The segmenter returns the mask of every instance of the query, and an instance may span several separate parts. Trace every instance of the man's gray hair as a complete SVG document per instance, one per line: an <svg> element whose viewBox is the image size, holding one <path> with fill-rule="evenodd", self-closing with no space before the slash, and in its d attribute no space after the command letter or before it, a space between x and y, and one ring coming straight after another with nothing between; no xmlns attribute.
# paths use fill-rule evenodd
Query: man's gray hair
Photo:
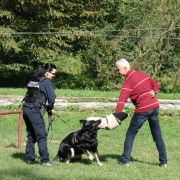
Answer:
<svg viewBox="0 0 180 180"><path fill-rule="evenodd" d="M122 67L126 67L130 69L130 65L128 61L125 59L120 59L116 61L116 65L120 65Z"/></svg>

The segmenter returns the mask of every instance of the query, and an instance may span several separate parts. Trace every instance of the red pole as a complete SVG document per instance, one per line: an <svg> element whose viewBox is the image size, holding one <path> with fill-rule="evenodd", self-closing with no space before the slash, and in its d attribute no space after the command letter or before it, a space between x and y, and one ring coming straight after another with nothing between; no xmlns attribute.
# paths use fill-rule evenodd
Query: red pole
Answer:
<svg viewBox="0 0 180 180"><path fill-rule="evenodd" d="M22 111L19 112L19 116L18 129L18 148L16 149L21 150L21 144L22 130Z"/></svg>
<svg viewBox="0 0 180 180"><path fill-rule="evenodd" d="M1 116L4 115L15 114L19 114L18 121L18 145L17 150L20 150L21 148L21 144L22 130L22 111L21 110L17 110L15 111L1 112L0 113L0 122L1 120ZM10 149L8 148L3 148L6 149Z"/></svg>

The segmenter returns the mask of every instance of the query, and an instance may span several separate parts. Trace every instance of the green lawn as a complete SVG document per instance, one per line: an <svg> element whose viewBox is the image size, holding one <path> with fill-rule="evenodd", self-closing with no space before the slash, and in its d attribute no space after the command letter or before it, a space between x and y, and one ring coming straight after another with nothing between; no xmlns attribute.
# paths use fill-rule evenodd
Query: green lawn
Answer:
<svg viewBox="0 0 180 180"><path fill-rule="evenodd" d="M100 160L105 164L101 167L95 162L97 161L90 162L84 154L81 162L76 163L72 163L68 165L61 162L55 162L59 165L55 167L46 167L41 165L37 147L36 148L36 160L40 163L36 165L27 165L25 162L25 149L26 135L24 122L23 121L22 144L22 148L20 151L12 150L0 150L0 179L5 180L22 180L26 179L39 180L54 180L58 179L67 180L114 180L118 179L127 180L131 179L134 180L179 180L180 174L179 169L180 145L179 147L180 138L179 133L180 119L179 120L180 112L175 112L168 116L165 112L160 112L160 122L165 143L167 148L168 160L168 168L162 168L158 166L158 155L157 150L151 136L147 121L139 132L135 140L130 165L128 168L124 167L120 167L117 165L120 159L121 154L123 150L123 145L125 134L129 124L130 116L122 122L122 125L111 131L105 130L99 130L98 135L99 147L98 145ZM0 128L0 146L14 147L17 146L17 115L6 115L1 117ZM59 144L63 138L73 131L64 123L60 119L55 118L52 129L49 133L48 140L48 147L50 154L50 159L53 159L58 150ZM82 124L78 123L80 119L85 119L90 116L101 116L110 114L112 110L94 110L88 111L79 109L78 111L68 108L64 112L59 113L60 117L75 129L80 129ZM8 111L8 107L0 107L2 111ZM47 116L44 117L47 124Z"/></svg>

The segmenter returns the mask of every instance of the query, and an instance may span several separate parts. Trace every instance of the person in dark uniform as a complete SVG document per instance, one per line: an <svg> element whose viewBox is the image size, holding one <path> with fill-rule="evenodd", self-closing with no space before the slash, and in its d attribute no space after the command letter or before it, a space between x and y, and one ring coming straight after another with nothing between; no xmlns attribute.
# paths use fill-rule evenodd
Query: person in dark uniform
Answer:
<svg viewBox="0 0 180 180"><path fill-rule="evenodd" d="M26 126L27 136L26 150L26 154L27 164L36 164L35 157L35 143L37 142L42 165L50 166L54 166L54 164L50 162L49 158L49 154L47 146L47 135L45 123L43 116L46 111L51 115L55 114L55 111L53 110L56 96L55 94L53 85L51 81L55 76L56 71L56 67L54 64L48 63L43 67L44 66L39 66L39 67L34 74L32 80L28 83L27 88L27 92L23 100L23 118L25 122ZM48 102L47 104L45 103Z"/></svg>

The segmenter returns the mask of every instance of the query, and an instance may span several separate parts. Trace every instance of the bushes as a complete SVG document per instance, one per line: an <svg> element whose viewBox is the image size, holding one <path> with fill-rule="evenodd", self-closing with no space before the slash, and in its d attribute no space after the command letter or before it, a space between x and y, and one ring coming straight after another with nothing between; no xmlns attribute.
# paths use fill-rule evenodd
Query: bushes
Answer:
<svg viewBox="0 0 180 180"><path fill-rule="evenodd" d="M103 77L99 78L100 77L95 78L85 73L79 74L71 74L59 72L57 72L56 78L53 79L53 83L55 88L62 89L77 89L96 90L100 90L104 91L119 90L123 81L123 79L118 76L116 76L107 70L106 74ZM26 86L28 82L31 78L33 73L32 70L22 69L20 70L22 71L16 71L12 69L8 69L6 68L1 71L0 79L1 85L0 83L0 87L9 87L22 88L26 87ZM167 75L167 74L162 77L158 77L157 80L160 84L161 85L160 90L161 92L168 93L172 93L180 92L180 76L178 73L174 73L174 76Z"/></svg>
<svg viewBox="0 0 180 180"><path fill-rule="evenodd" d="M89 78L84 74L78 75L80 74L71 75L73 74L62 73L58 73L56 79L54 79L54 86L59 89L61 88L64 89L86 89L90 90L94 89L93 90L97 89L95 82L93 79Z"/></svg>
<svg viewBox="0 0 180 180"><path fill-rule="evenodd" d="M58 70L57 78L54 79L55 87L61 88L82 89L114 90L119 89L122 81L119 77L117 78L111 73L117 59L125 58L131 62L138 68L146 72L161 83L161 90L164 92L178 92L180 82L179 77L180 73L174 74L180 66L179 40L180 34L179 26L180 22L179 17L179 4L174 2L162 3L158 1L151 1L147 0L141 1L136 0L132 1L95 1L72 1L72 2L64 0L58 1L47 1L4 0L1 2L0 29L1 32L0 37L0 75L1 87L24 87L30 79L36 66L41 63L52 62L56 64Z"/></svg>
<svg viewBox="0 0 180 180"><path fill-rule="evenodd" d="M180 92L180 69L179 71L172 74L166 74L163 76L164 77L158 78L158 82L159 82L161 86L160 90L161 88L161 92L168 93L175 93Z"/></svg>
<svg viewBox="0 0 180 180"><path fill-rule="evenodd" d="M31 68L27 68L26 65L18 65L18 67L15 65L7 66L9 65L2 65L1 67L0 80L1 84L0 85L2 87L10 87L21 88L26 87L26 86L28 82L32 77L33 71Z"/></svg>

